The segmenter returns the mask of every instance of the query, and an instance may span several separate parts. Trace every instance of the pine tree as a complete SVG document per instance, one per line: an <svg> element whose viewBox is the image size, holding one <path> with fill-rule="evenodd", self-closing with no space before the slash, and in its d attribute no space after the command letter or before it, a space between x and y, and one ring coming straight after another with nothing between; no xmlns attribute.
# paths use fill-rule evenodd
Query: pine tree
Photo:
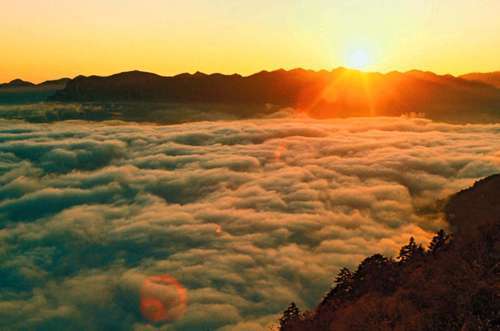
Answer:
<svg viewBox="0 0 500 331"><path fill-rule="evenodd" d="M428 253L433 255L444 248L448 243L448 241L450 237L445 231L441 229L437 233L433 238L430 244L429 245Z"/></svg>
<svg viewBox="0 0 500 331"><path fill-rule="evenodd" d="M287 330L292 324L294 322L298 320L300 315L300 311L299 309L293 301L283 313L283 315L280 319L280 330L283 331Z"/></svg>
<svg viewBox="0 0 500 331"><path fill-rule="evenodd" d="M344 267L342 268L341 268L335 280L335 283L338 285L342 285L350 283L352 279L352 273L348 268Z"/></svg>
<svg viewBox="0 0 500 331"><path fill-rule="evenodd" d="M336 299L342 300L347 298L347 295L351 292L352 288L353 278L353 274L348 268L343 267L340 270L335 279L333 288L327 293L319 305L322 306L329 305Z"/></svg>
<svg viewBox="0 0 500 331"><path fill-rule="evenodd" d="M343 267L339 272L335 280L335 292L339 295L343 295L349 293L352 288L353 275L351 271L347 268Z"/></svg>
<svg viewBox="0 0 500 331"><path fill-rule="evenodd" d="M420 243L418 246L415 241L414 237L410 237L409 243L401 248L398 258L399 258L400 262L404 263L412 260L416 258L417 257L421 257L425 255L425 251Z"/></svg>

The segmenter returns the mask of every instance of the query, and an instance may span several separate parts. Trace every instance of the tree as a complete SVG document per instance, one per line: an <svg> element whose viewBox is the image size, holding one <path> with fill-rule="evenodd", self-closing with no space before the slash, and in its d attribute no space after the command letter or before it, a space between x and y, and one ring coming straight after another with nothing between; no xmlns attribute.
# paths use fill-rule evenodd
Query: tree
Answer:
<svg viewBox="0 0 500 331"><path fill-rule="evenodd" d="M414 237L410 237L409 243L401 248L398 258L400 262L404 263L413 260L418 257L421 257L425 255L425 251L421 244L417 245L415 241Z"/></svg>
<svg viewBox="0 0 500 331"><path fill-rule="evenodd" d="M283 313L283 315L280 319L280 331L284 331L291 327L295 321L296 322L299 319L300 315L300 311L299 309L293 301Z"/></svg>
<svg viewBox="0 0 500 331"><path fill-rule="evenodd" d="M341 268L335 280L335 284L338 286L350 285L350 284L352 280L352 273L348 268L344 267L342 268Z"/></svg>
<svg viewBox="0 0 500 331"><path fill-rule="evenodd" d="M385 270L386 266L390 263L389 259L380 254L376 254L364 259L360 264L354 276L355 279L360 280L364 279L366 275L369 276L378 277L380 272Z"/></svg>
<svg viewBox="0 0 500 331"><path fill-rule="evenodd" d="M361 262L353 276L352 295L357 296L374 291L386 292L391 291L395 283L395 269L392 260L387 258L380 254L376 254L365 259Z"/></svg>
<svg viewBox="0 0 500 331"><path fill-rule="evenodd" d="M352 290L353 275L351 271L347 268L343 266L338 273L334 282L335 286L327 293L321 302L319 306L322 307L332 304L336 299L341 300L345 300Z"/></svg>
<svg viewBox="0 0 500 331"><path fill-rule="evenodd" d="M350 292L352 288L353 275L351 271L347 268L343 266L339 272L335 280L335 282L336 286L335 286L334 290L338 296L342 296Z"/></svg>
<svg viewBox="0 0 500 331"><path fill-rule="evenodd" d="M429 243L428 253L433 255L444 248L448 243L450 237L445 231L441 229L437 233L432 239L430 245Z"/></svg>

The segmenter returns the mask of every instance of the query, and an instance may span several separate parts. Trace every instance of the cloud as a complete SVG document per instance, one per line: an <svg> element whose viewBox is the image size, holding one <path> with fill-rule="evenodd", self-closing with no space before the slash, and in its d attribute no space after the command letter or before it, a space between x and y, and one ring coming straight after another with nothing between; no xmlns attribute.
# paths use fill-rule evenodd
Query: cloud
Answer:
<svg viewBox="0 0 500 331"><path fill-rule="evenodd" d="M78 329L171 330L267 330L291 300L306 308L312 307L326 291L341 266L353 267L365 257L376 252L392 255L412 236L425 243L437 229L447 226L437 210L448 195L469 185L475 180L500 171L500 125L455 125L438 123L423 119L381 118L321 121L300 117L287 117L278 119L199 122L165 126L114 122L61 121L50 125L5 120L0 123L0 328L50 330L60 327ZM173 323L151 324L142 317L139 307L139 285L149 276L165 274L175 277L187 290L188 308L183 318Z"/></svg>

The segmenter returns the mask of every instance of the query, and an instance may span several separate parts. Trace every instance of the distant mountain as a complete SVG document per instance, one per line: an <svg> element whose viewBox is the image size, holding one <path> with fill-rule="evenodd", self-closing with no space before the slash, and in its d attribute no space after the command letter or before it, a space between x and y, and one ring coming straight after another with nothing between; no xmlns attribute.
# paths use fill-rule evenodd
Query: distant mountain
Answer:
<svg viewBox="0 0 500 331"><path fill-rule="evenodd" d="M301 313L298 307L292 303L285 311L280 321L280 331L325 330L339 331L356 330L400 330L415 331L438 330L500 330L500 175L494 175L478 182L472 187L452 196L445 208L445 214L454 232L451 236L442 231L438 232L426 250L412 240L402 248L397 259L387 258L379 254L366 258L354 272L343 268L334 281L335 285L324 297L314 310Z"/></svg>
<svg viewBox="0 0 500 331"><path fill-rule="evenodd" d="M79 76L73 79L64 79L45 82L37 85L20 80L0 85L0 103L24 103L44 101L113 104L125 104L138 102L207 105L216 104L227 108L229 113L239 117L239 109L245 108L245 117L250 109L271 109L292 108L318 118L361 116L398 116L406 114L412 116L423 116L438 120L456 121L487 122L500 121L500 88L494 87L498 73L466 75L459 77L415 70L406 72L368 73L342 68L330 70L315 71L300 69L289 70L263 71L249 76L195 73L167 77L147 72L135 71L120 73L106 77L96 76ZM135 108L126 110L128 118L140 119L147 116L146 110Z"/></svg>
<svg viewBox="0 0 500 331"><path fill-rule="evenodd" d="M466 74L459 77L467 80L483 82L484 83L489 84L498 88L500 88L500 71L495 71L497 72L483 73L474 73Z"/></svg>
<svg viewBox="0 0 500 331"><path fill-rule="evenodd" d="M301 69L289 70L263 71L250 76L194 73L165 77L150 73L137 71L121 73L107 77L93 76L79 76L68 82L65 88L56 92L51 101L96 102L151 101L155 102L245 104L269 104L299 109L317 117L369 116L374 115L397 115L415 113L425 113L429 116L437 118L441 116L498 116L500 111L500 90L488 84L459 78L449 75L439 75L429 72L418 71L382 73L367 73L341 68L330 71L313 71Z"/></svg>
<svg viewBox="0 0 500 331"><path fill-rule="evenodd" d="M41 83L36 86L60 86L65 87L65 85L72 79L68 78L62 78L60 79L52 80L48 80Z"/></svg>
<svg viewBox="0 0 500 331"><path fill-rule="evenodd" d="M0 84L0 88L6 88L10 87L14 88L15 87L25 87L34 86L36 85L30 82L24 81L20 79L15 79L7 83Z"/></svg>
<svg viewBox="0 0 500 331"><path fill-rule="evenodd" d="M0 83L0 89L11 88L32 87L56 86L60 87L60 89L64 88L67 82L68 82L72 79L69 78L63 78L59 79L53 80L48 80L38 84L35 84L31 82L22 80L23 79L15 79L7 83Z"/></svg>
<svg viewBox="0 0 500 331"><path fill-rule="evenodd" d="M36 84L18 79L16 79L8 83L0 84L0 104L16 104L33 103L45 101L51 96L55 94L57 90L62 90L70 79L68 77L56 80L51 80Z"/></svg>

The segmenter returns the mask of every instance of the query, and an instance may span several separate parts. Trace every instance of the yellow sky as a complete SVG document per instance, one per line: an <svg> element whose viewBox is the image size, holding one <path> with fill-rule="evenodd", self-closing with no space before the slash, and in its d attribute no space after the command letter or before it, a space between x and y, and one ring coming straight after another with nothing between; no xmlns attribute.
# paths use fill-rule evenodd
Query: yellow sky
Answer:
<svg viewBox="0 0 500 331"><path fill-rule="evenodd" d="M311 69L329 69L350 64L354 55L366 59L367 69L381 71L419 69L456 74L474 71L491 71L500 69L500 0L217 0L0 0L0 40L2 44L0 63L0 82L20 77L35 82L67 76L98 74L105 75L127 70L138 69L166 75L195 71L249 74L264 69L304 67Z"/></svg>

